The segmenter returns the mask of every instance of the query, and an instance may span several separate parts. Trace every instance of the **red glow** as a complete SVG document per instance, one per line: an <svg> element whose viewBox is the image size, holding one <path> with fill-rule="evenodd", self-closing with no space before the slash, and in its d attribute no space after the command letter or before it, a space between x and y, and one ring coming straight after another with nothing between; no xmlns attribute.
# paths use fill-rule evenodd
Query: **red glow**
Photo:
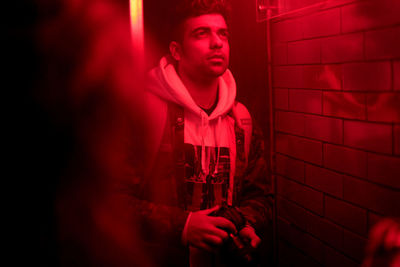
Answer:
<svg viewBox="0 0 400 267"><path fill-rule="evenodd" d="M139 60L139 63L142 63L144 51L144 39L143 16L143 4L142 0L130 0L130 14L132 42L133 49L136 56L136 60Z"/></svg>
<svg viewBox="0 0 400 267"><path fill-rule="evenodd" d="M139 171L146 142L142 94L142 63L134 60L136 55L143 55L143 50L137 47L137 41L143 41L143 37L133 38L132 26L128 2L108 0L66 0L55 3L42 1L40 7L44 14L54 4L59 12L52 16L41 18L38 30L39 38L38 42L43 56L45 80L40 88L40 98L55 122L64 132L55 143L72 140L71 148L65 154L55 155L68 168L57 178L60 185L57 189L56 209L58 234L57 238L61 263L79 261L84 265L135 266L151 266L151 262L141 247L142 242L137 227L137 219L128 199L122 194L116 194L117 187L136 176ZM135 19L140 19L142 10L138 8Z"/></svg>
<svg viewBox="0 0 400 267"><path fill-rule="evenodd" d="M288 0L286 10L292 12L271 21L272 33L272 89L259 82L266 81L266 66L241 62L236 74L239 94L250 103L262 103L249 106L262 117L267 103L266 90L272 90L274 98L274 121L272 130L276 137L269 145L277 171L278 242L283 265L297 266L316 261L321 265L352 266L361 263L368 229L377 217L399 216L400 138L400 0L331 1L309 0L298 1ZM58 186L56 190L57 238L62 260L66 262L78 260L89 265L132 266L152 266L151 252L142 250L141 234L138 229L136 211L127 198L114 194L116 185L138 179L147 140L146 109L143 99L144 51L143 1L87 0L39 0L45 18L40 18L37 39L43 59L41 73L44 77L40 82L36 93L55 130L41 138L54 138L46 145L67 150L54 155L54 161L61 165L49 179ZM398 226L383 223L377 225L372 232L370 242L385 249L399 246L400 238ZM255 44L244 37L231 53L257 60L266 56L254 48ZM241 86L244 77L251 80L251 86ZM265 35L260 34L254 39L261 42ZM265 25L258 23L262 33L266 32ZM159 44L152 43L145 46L158 48ZM170 194L160 186L159 191L166 195ZM399 262L400 258L397 253L392 261ZM296 10L313 4L311 9ZM245 21L257 21L249 15ZM261 121L263 128L267 128L267 122ZM237 16L233 18L243 24ZM240 31L247 34L245 27Z"/></svg>
<svg viewBox="0 0 400 267"><path fill-rule="evenodd" d="M335 1L289 1L284 2L297 4L302 7L312 2L322 2L317 5L283 14L271 21L273 70L272 82L275 101L275 147L278 178L277 188L279 201L277 205L278 225L295 233L297 228L301 229L302 242L285 233L278 233L278 241L283 240L280 249L289 253L280 259L284 266L308 266L309 262L291 250L292 245L304 254L323 265L346 266L357 266L367 257L369 262L363 266L399 266L400 252L391 248L399 240L398 223L386 221L374 228L369 241L368 255L364 253L367 231L378 217L400 217L399 209L400 141L399 45L400 2L395 0ZM313 244L321 241L325 244L323 260L314 250L304 248L304 244ZM323 211L317 219L308 215L309 211L316 213ZM382 251L387 251L376 258L376 262L370 260Z"/></svg>

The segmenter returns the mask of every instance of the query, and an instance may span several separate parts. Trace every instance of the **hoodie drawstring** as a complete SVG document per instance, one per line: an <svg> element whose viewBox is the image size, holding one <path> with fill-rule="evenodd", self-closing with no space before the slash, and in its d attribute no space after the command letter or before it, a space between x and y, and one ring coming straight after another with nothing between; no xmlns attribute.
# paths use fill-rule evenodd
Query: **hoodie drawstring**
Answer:
<svg viewBox="0 0 400 267"><path fill-rule="evenodd" d="M217 149L217 157L216 164L214 170L214 174L215 176L218 172L219 166L220 152L221 140L220 142L221 134L221 123L222 119L220 115L218 118L218 122L215 133L216 133L216 137L215 137Z"/></svg>
<svg viewBox="0 0 400 267"><path fill-rule="evenodd" d="M206 175L210 174L209 173L209 169L206 163L205 143L205 137L207 129L206 120L207 120L206 115L205 115L203 110L200 111L201 119L201 136L201 160L202 172Z"/></svg>
<svg viewBox="0 0 400 267"><path fill-rule="evenodd" d="M211 151L206 151L209 153L206 153L205 142L205 137L207 133L208 127L207 122L208 124L208 120L206 116L202 110L201 109L200 115L201 113L201 135L202 133L201 140L201 162L202 170L203 174L207 176L209 174L210 152ZM217 152L216 163L215 165L213 174L215 175L218 173L220 156L221 138L221 130L222 118L223 117L219 116L217 126L214 133L215 137L215 144L217 148Z"/></svg>

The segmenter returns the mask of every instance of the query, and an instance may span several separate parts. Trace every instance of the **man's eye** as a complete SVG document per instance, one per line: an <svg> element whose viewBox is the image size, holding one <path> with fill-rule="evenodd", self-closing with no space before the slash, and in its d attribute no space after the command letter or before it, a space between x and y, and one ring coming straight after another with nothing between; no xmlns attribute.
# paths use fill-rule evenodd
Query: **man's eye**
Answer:
<svg viewBox="0 0 400 267"><path fill-rule="evenodd" d="M226 31L221 31L220 34L220 36L226 39L230 38L229 37L229 33Z"/></svg>
<svg viewBox="0 0 400 267"><path fill-rule="evenodd" d="M198 38L203 37L207 36L207 32L203 31L199 32L197 32L196 35L196 37L200 37Z"/></svg>
<svg viewBox="0 0 400 267"><path fill-rule="evenodd" d="M199 38L207 36L207 31L198 31L195 33L195 37Z"/></svg>

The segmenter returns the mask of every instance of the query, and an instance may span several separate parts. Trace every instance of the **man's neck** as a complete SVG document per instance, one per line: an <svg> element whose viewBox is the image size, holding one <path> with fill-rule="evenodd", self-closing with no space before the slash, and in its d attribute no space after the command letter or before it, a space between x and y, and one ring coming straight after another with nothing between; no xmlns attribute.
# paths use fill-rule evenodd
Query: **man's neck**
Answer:
<svg viewBox="0 0 400 267"><path fill-rule="evenodd" d="M218 85L218 77L210 79L205 79L197 78L199 79L194 79L188 76L183 73L178 73L183 83L192 97L195 102L199 107L207 109L211 107L214 104L217 97Z"/></svg>

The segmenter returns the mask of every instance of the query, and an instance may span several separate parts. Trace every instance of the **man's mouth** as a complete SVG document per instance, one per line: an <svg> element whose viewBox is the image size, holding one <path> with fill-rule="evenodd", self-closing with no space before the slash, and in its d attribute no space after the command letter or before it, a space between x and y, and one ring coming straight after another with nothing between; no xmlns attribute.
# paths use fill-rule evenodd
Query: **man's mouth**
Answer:
<svg viewBox="0 0 400 267"><path fill-rule="evenodd" d="M212 60L216 59L217 60L224 60L225 57L221 54L215 54L208 57L208 58Z"/></svg>
<svg viewBox="0 0 400 267"><path fill-rule="evenodd" d="M220 65L224 64L225 60L225 57L221 55L213 55L208 58L209 62L214 65Z"/></svg>

